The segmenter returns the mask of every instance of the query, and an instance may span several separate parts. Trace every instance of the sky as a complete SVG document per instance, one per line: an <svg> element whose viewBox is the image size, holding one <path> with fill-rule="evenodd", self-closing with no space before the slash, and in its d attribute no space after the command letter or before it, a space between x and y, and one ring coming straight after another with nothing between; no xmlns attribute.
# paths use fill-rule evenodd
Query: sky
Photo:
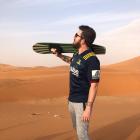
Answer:
<svg viewBox="0 0 140 140"><path fill-rule="evenodd" d="M38 42L58 42L69 43L73 42L73 36L78 29L78 25L88 25L92 27L96 30L97 34L97 43L101 42L103 36L107 36L111 32L115 31L118 29L125 27L135 21L140 19L140 0L81 0L79 1L71 0L12 0L0 0L0 55L0 64L8 64L18 66L49 66L66 65L66 64L51 54L47 55L36 54L32 49L32 45ZM106 64L114 63L122 59L117 60L117 56L113 56L116 57L114 61L110 61L109 56L108 59L105 55L101 57L104 66ZM67 54L70 56L73 54Z"/></svg>

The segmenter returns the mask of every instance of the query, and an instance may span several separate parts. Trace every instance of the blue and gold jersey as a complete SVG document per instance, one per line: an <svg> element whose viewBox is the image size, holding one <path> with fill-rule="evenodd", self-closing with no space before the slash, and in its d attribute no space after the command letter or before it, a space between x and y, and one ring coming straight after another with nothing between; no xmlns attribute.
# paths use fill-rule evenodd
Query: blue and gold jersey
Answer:
<svg viewBox="0 0 140 140"><path fill-rule="evenodd" d="M73 55L71 64L70 65L70 86L69 101L74 102L87 102L88 98L89 90L91 83L92 82L99 82L100 76L100 63L98 59L92 50L89 49L80 54L76 53Z"/></svg>

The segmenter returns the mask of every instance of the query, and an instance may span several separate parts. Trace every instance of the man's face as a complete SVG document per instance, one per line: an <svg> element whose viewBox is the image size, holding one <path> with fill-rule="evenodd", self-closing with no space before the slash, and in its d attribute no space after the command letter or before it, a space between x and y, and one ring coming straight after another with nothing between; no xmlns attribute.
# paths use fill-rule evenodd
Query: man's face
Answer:
<svg viewBox="0 0 140 140"><path fill-rule="evenodd" d="M80 30L74 35L74 39L73 43L74 47L78 49L79 47L80 49L82 37L82 31Z"/></svg>

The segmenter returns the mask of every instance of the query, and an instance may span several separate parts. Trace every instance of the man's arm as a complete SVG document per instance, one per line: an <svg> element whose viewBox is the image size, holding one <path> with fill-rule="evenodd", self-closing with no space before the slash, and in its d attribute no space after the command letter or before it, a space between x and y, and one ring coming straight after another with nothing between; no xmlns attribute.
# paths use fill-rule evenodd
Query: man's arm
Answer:
<svg viewBox="0 0 140 140"><path fill-rule="evenodd" d="M84 121L89 121L90 118L93 105L94 102L96 97L98 87L98 83L91 83L91 86L90 87L88 99L85 110L83 114L82 119Z"/></svg>
<svg viewBox="0 0 140 140"><path fill-rule="evenodd" d="M70 64L71 62L72 57L66 56L67 55L62 55L60 52L60 55L57 51L57 49L53 48L52 47L51 52L64 61Z"/></svg>
<svg viewBox="0 0 140 140"><path fill-rule="evenodd" d="M56 57L58 57L64 61L70 64L71 62L72 57L71 57L64 55L60 54Z"/></svg>

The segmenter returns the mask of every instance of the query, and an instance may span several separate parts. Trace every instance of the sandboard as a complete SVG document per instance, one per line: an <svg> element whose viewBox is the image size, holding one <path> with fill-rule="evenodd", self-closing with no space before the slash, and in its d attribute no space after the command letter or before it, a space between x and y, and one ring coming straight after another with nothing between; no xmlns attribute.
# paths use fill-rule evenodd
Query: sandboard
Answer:
<svg viewBox="0 0 140 140"><path fill-rule="evenodd" d="M44 42L40 43L35 43L37 44L33 45L33 49L36 53L45 54L51 54L52 52L51 53L51 48L55 48L59 51L57 52L64 53L74 53L78 51L73 47L73 46L72 44L60 43L47 43ZM91 45L93 46L91 46L95 54L105 54L106 52L106 48L102 46L94 44Z"/></svg>

